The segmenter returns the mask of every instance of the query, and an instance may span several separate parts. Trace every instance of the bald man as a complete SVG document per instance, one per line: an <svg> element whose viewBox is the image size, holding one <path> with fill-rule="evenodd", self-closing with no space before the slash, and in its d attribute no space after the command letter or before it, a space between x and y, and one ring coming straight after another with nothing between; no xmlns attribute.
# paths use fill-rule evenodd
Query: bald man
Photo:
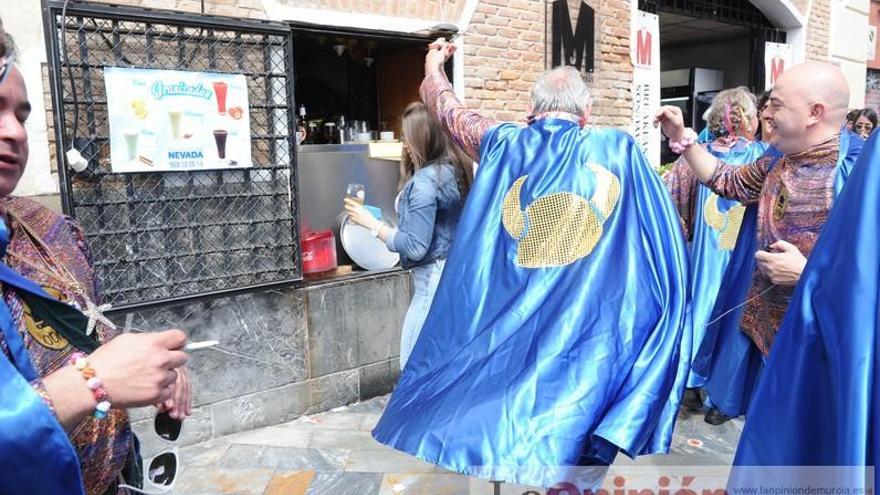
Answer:
<svg viewBox="0 0 880 495"><path fill-rule="evenodd" d="M742 309L731 312L714 324L720 325L717 338L705 340L699 354L712 356L708 362L695 361L694 370L707 378L708 405L712 408L706 418L708 423L717 424L744 413L796 284L832 206L861 148L862 140L843 130L849 98L847 82L838 67L820 63L806 63L791 68L781 76L772 91L768 108L763 113L773 131L770 143L784 155L780 159L766 155L748 166L732 166L720 161L699 146L689 146L683 154L698 178L717 194L752 207L754 221L744 223L754 231L736 245L741 263L732 263L725 276L726 294L718 300L712 315L721 315L747 301ZM685 129L680 110L674 107L662 107L656 119L672 142L688 145L683 139L693 132Z"/></svg>

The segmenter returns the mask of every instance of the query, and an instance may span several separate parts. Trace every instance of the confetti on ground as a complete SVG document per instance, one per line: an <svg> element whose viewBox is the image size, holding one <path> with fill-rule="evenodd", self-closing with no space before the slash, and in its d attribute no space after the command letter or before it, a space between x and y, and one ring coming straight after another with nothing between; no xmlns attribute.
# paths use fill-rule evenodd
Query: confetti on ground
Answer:
<svg viewBox="0 0 880 495"><path fill-rule="evenodd" d="M686 443L690 446L699 448L703 446L703 442L701 440L697 439L688 439Z"/></svg>

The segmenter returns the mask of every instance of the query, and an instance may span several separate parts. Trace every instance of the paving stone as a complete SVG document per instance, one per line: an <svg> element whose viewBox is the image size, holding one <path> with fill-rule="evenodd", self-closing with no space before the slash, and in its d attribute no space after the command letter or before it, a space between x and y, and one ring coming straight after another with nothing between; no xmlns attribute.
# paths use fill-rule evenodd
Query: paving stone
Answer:
<svg viewBox="0 0 880 495"><path fill-rule="evenodd" d="M378 495L469 495L469 480L466 476L451 474L385 474Z"/></svg>
<svg viewBox="0 0 880 495"><path fill-rule="evenodd" d="M286 447L307 448L313 434L311 429L303 428L281 427L266 427L225 437L225 440L230 443L282 447Z"/></svg>
<svg viewBox="0 0 880 495"><path fill-rule="evenodd" d="M234 435L181 450L182 475L176 492L184 495L247 494L256 493L271 495L375 495L443 495L497 495L492 484L486 480L471 478L448 471L382 445L372 439L370 431L379 419L387 401L387 396L311 416L303 416L283 424ZM720 427L705 424L701 415L682 414L676 426L670 455L643 456L634 461L619 454L604 482L611 494L615 472L626 478L628 488L638 488L636 481L645 480L643 485L649 488L663 476L671 477L673 486L680 486L682 476L695 476L702 481L726 480L735 447L741 431L742 420L734 420ZM506 483L499 486L501 495L520 495L531 490L541 494L547 491Z"/></svg>
<svg viewBox="0 0 880 495"><path fill-rule="evenodd" d="M348 459L345 470L353 472L370 472L408 474L419 474L436 472L439 468L407 454L386 447L381 450L353 450Z"/></svg>
<svg viewBox="0 0 880 495"><path fill-rule="evenodd" d="M267 447L263 446L241 445L233 445L230 446L219 460L217 465L222 468L238 469L255 468L263 467L260 462L260 458L263 452Z"/></svg>
<svg viewBox="0 0 880 495"><path fill-rule="evenodd" d="M350 412L350 408L345 408L344 410L336 412L331 412L313 415L308 417L307 421L315 422L319 428L330 429L346 429L355 430L359 428L363 421L366 414Z"/></svg>
<svg viewBox="0 0 880 495"><path fill-rule="evenodd" d="M360 429L364 431L372 431L375 427L381 418L381 414L371 414L369 415L365 415L361 425L360 424Z"/></svg>
<svg viewBox="0 0 880 495"><path fill-rule="evenodd" d="M269 482L264 495L305 495L307 492L316 474L314 471L295 471L291 472L276 473Z"/></svg>
<svg viewBox="0 0 880 495"><path fill-rule="evenodd" d="M205 467L192 467L184 470L175 486L175 493L182 495L232 494L239 495L263 495L273 474L272 469L220 469Z"/></svg>
<svg viewBox="0 0 880 495"><path fill-rule="evenodd" d="M359 473L337 472L321 472L316 475L306 495L370 495L378 493L380 487L382 482L383 475L378 473Z"/></svg>
<svg viewBox="0 0 880 495"><path fill-rule="evenodd" d="M307 449L276 447L266 447L260 452L259 465L262 467L275 469L281 471L307 470L318 471L340 471L344 470L350 452L342 449L321 449L311 448Z"/></svg>
<svg viewBox="0 0 880 495"><path fill-rule="evenodd" d="M181 463L188 466L201 467L210 466L216 464L226 453L230 445L221 439L187 447L181 449L179 454Z"/></svg>
<svg viewBox="0 0 880 495"><path fill-rule="evenodd" d="M358 430L343 430L319 429L314 432L309 448L334 449L365 450L388 449L372 438L369 432Z"/></svg>

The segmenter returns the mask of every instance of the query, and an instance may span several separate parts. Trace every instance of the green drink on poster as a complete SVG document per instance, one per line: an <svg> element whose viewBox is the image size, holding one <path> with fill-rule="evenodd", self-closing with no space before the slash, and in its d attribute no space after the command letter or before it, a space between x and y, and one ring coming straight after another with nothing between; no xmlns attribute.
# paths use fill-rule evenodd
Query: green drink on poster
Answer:
<svg viewBox="0 0 880 495"><path fill-rule="evenodd" d="M173 139L181 139L180 127L182 112L180 109L175 109L173 110L169 110L168 113L170 124L171 134Z"/></svg>
<svg viewBox="0 0 880 495"><path fill-rule="evenodd" d="M135 160L137 157L137 150L139 133L138 131L129 129L124 134L126 146L128 160L131 161Z"/></svg>

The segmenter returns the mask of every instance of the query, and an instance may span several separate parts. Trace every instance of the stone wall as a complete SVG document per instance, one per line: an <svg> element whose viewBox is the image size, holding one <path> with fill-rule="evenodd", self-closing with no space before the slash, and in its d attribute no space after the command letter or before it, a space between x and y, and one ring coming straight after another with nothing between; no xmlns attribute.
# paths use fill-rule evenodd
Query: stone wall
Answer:
<svg viewBox="0 0 880 495"><path fill-rule="evenodd" d="M219 340L219 347L192 352L189 363L192 378L194 413L185 425L181 443L186 445L241 431L288 421L303 414L323 411L390 392L399 374L400 331L411 293L411 284L408 272L394 272L327 283L220 298L198 303L113 315L116 323L133 331L162 329L174 327L186 330L192 341ZM132 410L133 426L144 444L144 454L150 455L162 447L151 433L154 408Z"/></svg>

